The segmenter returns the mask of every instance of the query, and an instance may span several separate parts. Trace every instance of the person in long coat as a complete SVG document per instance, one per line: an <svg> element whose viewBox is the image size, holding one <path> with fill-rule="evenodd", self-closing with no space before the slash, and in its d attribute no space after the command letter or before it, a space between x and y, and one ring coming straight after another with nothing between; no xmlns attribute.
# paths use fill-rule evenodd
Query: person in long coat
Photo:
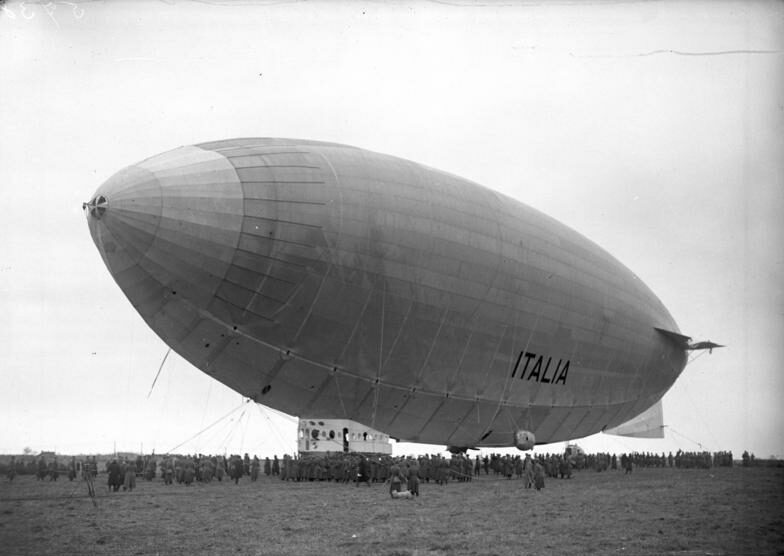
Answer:
<svg viewBox="0 0 784 556"><path fill-rule="evenodd" d="M115 458L108 464L108 485L109 489L115 492L118 491L123 481L123 477L122 470L119 464Z"/></svg>
<svg viewBox="0 0 784 556"><path fill-rule="evenodd" d="M250 473L251 481L257 481L259 476L260 462L257 456L254 456L251 465L251 471Z"/></svg>
<svg viewBox="0 0 784 556"><path fill-rule="evenodd" d="M545 486L545 474L543 465L537 460L534 464L534 483L536 490L539 490Z"/></svg>
<svg viewBox="0 0 784 556"><path fill-rule="evenodd" d="M134 462L127 461L125 465L125 469L123 486L123 490L131 491L135 488L136 484L136 467Z"/></svg>
<svg viewBox="0 0 784 556"><path fill-rule="evenodd" d="M360 482L365 482L370 487L370 474L369 465L367 460L364 455L359 458L358 467L356 481L356 486L359 486Z"/></svg>
<svg viewBox="0 0 784 556"><path fill-rule="evenodd" d="M235 481L235 484L238 484L239 480L243 474L243 462L241 458L237 455L238 456L232 456L230 463L229 475L231 479Z"/></svg>

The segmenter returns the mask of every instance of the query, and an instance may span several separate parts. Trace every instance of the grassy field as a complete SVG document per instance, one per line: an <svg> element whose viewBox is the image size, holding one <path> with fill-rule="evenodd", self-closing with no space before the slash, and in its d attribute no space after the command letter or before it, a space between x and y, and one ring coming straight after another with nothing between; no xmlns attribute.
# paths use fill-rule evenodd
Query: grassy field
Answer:
<svg viewBox="0 0 784 556"><path fill-rule="evenodd" d="M139 481L135 492L107 493L104 475L98 476L96 506L87 495L85 484L62 477L58 482L41 482L28 475L0 483L0 553L9 555L170 554L355 554L359 555L526 554L546 555L611 554L644 555L679 554L784 554L784 468L732 468L707 470L637 469L632 473L583 471L570 480L549 480L543 491L524 490L522 481L488 478L442 486L423 483L418 500L390 499L385 484L370 487L325 483L287 483L264 477L257 482L221 483L164 486L158 478L152 482Z"/></svg>

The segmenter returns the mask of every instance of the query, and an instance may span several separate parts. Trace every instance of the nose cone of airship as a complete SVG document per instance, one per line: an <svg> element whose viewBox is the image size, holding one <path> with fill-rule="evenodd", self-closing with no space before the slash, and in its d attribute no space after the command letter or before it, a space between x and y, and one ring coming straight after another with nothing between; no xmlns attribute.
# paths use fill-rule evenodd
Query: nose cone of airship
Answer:
<svg viewBox="0 0 784 556"><path fill-rule="evenodd" d="M84 205L91 235L108 268L115 276L138 264L143 258L154 241L160 225L162 210L161 184L153 173L139 166L130 166L120 171L100 186L89 202Z"/></svg>
<svg viewBox="0 0 784 556"><path fill-rule="evenodd" d="M84 207L91 235L112 276L138 311L147 319L156 312L167 295L175 295L195 303L208 301L221 281L233 256L242 224L243 192L235 169L224 156L216 152L195 147L183 147L145 160L122 170L103 183Z"/></svg>

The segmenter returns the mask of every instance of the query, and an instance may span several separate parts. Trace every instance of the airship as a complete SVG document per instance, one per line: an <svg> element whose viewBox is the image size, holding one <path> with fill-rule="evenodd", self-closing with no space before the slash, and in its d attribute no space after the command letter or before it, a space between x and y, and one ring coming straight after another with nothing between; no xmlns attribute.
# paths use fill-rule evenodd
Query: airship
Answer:
<svg viewBox="0 0 784 556"><path fill-rule="evenodd" d="M615 429L661 414L661 399L683 370L693 345L661 302L639 278L602 248L563 224L518 201L466 179L407 160L341 144L281 138L239 138L181 147L131 165L109 178L83 206L94 242L114 280L146 323L167 345L198 369L255 402L292 415L354 421L404 441L446 445L456 449L513 446L523 449Z"/></svg>

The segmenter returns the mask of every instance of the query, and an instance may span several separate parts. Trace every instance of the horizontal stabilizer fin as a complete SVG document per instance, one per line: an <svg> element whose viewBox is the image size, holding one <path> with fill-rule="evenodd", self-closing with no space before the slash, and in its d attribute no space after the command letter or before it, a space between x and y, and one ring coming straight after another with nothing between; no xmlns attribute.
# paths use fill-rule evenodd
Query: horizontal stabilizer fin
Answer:
<svg viewBox="0 0 784 556"><path fill-rule="evenodd" d="M636 417L616 427L604 431L605 433L620 436L640 438L664 438L663 410L661 401L658 401L648 409Z"/></svg>
<svg viewBox="0 0 784 556"><path fill-rule="evenodd" d="M682 334L667 330L656 327L654 327L655 330L670 340L680 347L684 349L688 349L691 338Z"/></svg>
<svg viewBox="0 0 784 556"><path fill-rule="evenodd" d="M691 342L691 337L656 327L654 327L655 330L667 338L672 341L682 349L694 351L697 350L707 350L711 351L715 348L725 347L726 346L709 341Z"/></svg>

